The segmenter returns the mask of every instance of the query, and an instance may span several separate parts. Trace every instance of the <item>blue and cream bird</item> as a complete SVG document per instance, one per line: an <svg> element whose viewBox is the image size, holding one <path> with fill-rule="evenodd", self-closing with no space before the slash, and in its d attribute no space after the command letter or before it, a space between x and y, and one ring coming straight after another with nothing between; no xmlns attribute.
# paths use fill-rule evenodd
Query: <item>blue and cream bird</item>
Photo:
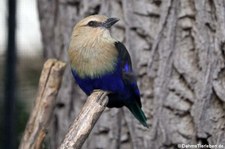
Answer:
<svg viewBox="0 0 225 149"><path fill-rule="evenodd" d="M145 115L141 108L140 94L137 85L135 76L132 69L131 59L129 54L127 50L123 44L112 37L109 30L111 26L115 24L119 20L115 18L109 18L105 16L101 15L92 15L82 20L76 24L73 30L69 47L68 52L71 64L72 69L72 73L77 83L84 92L89 96L94 90L98 89L110 92L109 97L109 101L107 107L119 107L126 106L140 122L142 124L146 127L148 127L146 121L147 120Z"/></svg>

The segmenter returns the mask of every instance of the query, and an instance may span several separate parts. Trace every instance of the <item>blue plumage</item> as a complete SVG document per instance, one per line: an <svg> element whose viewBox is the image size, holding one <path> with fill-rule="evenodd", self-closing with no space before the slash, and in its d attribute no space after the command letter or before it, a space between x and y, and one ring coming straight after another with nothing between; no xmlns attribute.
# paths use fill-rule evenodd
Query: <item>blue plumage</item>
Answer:
<svg viewBox="0 0 225 149"><path fill-rule="evenodd" d="M82 90L88 95L90 95L95 89L99 89L107 91L114 93L113 94L109 100L110 100L108 106L109 107L120 107L125 104L123 103L130 102L131 98L130 98L132 90L131 92L129 85L131 85L131 84L135 87L132 88L136 88L136 93L138 93L137 97L138 95L139 97L139 92L135 82L132 84L128 82L132 80L124 80L123 75L121 70L123 69L127 71L128 73L128 71L131 66L129 66L129 64L123 66L122 68L122 57L119 55L114 71L106 73L107 74L98 75L100 76L94 78L92 77L87 77L87 76L83 78L81 77L77 74L75 69L72 69L72 73L76 81Z"/></svg>
<svg viewBox="0 0 225 149"><path fill-rule="evenodd" d="M147 127L146 120L147 120L141 108L140 94L139 90L137 86L136 79L134 75L132 70L132 66L129 54L123 44L119 42L115 43L116 50L117 48L119 54L117 60L114 71L106 73L94 78L92 77L87 77L87 76L83 78L81 77L77 74L75 69L72 69L72 73L75 79L82 90L88 95L90 95L95 89L99 89L111 92L111 94L109 94L109 102L107 106L110 107L121 107L125 105L143 125Z"/></svg>
<svg viewBox="0 0 225 149"><path fill-rule="evenodd" d="M87 76L83 78L79 77L79 75L77 74L75 69L72 69L72 72L74 77L82 90L88 95L90 95L93 91L95 89L99 89L107 91L116 92L123 92L125 88L122 80L121 79L121 75L119 71L119 69L118 67L115 71L104 74L95 78L91 77L87 77Z"/></svg>

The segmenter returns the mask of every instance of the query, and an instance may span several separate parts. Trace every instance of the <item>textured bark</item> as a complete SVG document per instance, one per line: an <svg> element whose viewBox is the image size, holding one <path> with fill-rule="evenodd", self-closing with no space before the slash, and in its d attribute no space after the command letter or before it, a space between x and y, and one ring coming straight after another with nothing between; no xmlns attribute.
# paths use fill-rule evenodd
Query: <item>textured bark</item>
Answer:
<svg viewBox="0 0 225 149"><path fill-rule="evenodd" d="M73 0L60 0L52 1L38 0L39 11L43 38L44 48L46 58L52 57L60 59L64 61L68 61L66 50L67 50L72 29L75 23L86 16L97 13L120 18L121 19L112 30L113 36L124 43L128 49L132 57L134 67L138 77L138 82L141 92L144 112L147 114L150 129L143 128L133 117L127 109L107 109L99 120L83 147L88 149L99 148L113 149L117 148L130 149L128 148L141 149L176 148L177 144L195 144L199 143L206 144L223 144L225 148L225 94L224 90L225 86L224 68L225 56L225 0L203 0L199 1L189 0L167 0L163 1L159 0L141 0L137 1L133 0L116 0L112 1L102 0L83 1ZM72 120L78 113L86 97L73 80L68 66L64 78L63 83L57 101L57 105L50 135L51 147L56 148L62 140Z"/></svg>
<svg viewBox="0 0 225 149"><path fill-rule="evenodd" d="M79 114L71 125L62 143L59 148L60 149L80 149L88 137L95 124L105 109L108 102L108 99L107 94L109 93L100 90L96 90L90 95L82 108Z"/></svg>
<svg viewBox="0 0 225 149"><path fill-rule="evenodd" d="M42 145L42 143L46 135L47 128L49 127L50 120L52 116L56 98L60 87L63 74L66 64L60 61L58 61L54 59L50 59L45 62L43 68L39 82L39 86L38 93L33 109L28 122L22 138L20 144L19 149L40 149Z"/></svg>

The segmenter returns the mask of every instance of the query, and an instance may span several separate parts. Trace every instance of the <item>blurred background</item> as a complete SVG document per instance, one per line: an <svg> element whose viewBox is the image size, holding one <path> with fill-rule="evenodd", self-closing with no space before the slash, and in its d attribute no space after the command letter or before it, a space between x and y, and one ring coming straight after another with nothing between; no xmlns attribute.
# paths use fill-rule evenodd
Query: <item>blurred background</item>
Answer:
<svg viewBox="0 0 225 149"><path fill-rule="evenodd" d="M225 23L225 0L209 0L201 1L185 0L181 1L143 0L136 1L120 0L109 1L105 0L80 1L76 0L55 1L37 0L0 0L0 110L0 148L6 149L17 148L37 92L38 81L43 63L43 58L56 58L63 61L68 62L67 51L71 32L74 25L80 19L93 14L100 14L120 18L120 20L112 30L116 37L125 44L130 53L137 75L138 83L141 93L143 109L148 119L149 129L142 128L126 108L105 110L83 146L84 149L157 149L177 149L179 144L210 144L225 145L225 96L224 92L225 68L225 33L224 29ZM70 124L78 113L86 99L85 95L74 82L68 64L67 66L59 93L56 100L56 104L46 139L46 147L54 149L58 147L68 130ZM14 21L15 17L17 22L15 32L16 38L13 37L15 25ZM42 31L42 39L40 33L40 27ZM9 8L8 2L12 3ZM43 45L40 44L43 39Z"/></svg>
<svg viewBox="0 0 225 149"><path fill-rule="evenodd" d="M10 147L17 148L19 142L26 124L32 103L36 96L37 90L38 81L43 63L41 36L39 25L37 5L35 0L20 0L16 2L16 52L16 56L17 56L15 64L16 73L15 78L16 80L14 84L15 92L15 100L9 102L14 102L15 106L12 115L11 115L14 120L12 128L12 133L10 134L16 141L10 143L15 144ZM6 85L6 67L8 67L6 59L7 55L8 21L7 23L9 14L8 9L8 1L14 2L13 1L1 0L0 3L0 69L0 111L1 115L0 122L0 148L5 147L4 143L6 143L5 136L7 132L5 130L8 124L3 124L8 121L6 119L3 115L7 115L7 111L4 107L6 99L5 97L4 89Z"/></svg>

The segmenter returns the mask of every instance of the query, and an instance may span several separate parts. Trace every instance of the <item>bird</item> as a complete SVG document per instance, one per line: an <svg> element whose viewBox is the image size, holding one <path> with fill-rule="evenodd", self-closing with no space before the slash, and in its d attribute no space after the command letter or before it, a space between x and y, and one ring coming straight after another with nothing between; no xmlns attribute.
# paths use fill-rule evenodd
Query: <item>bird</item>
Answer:
<svg viewBox="0 0 225 149"><path fill-rule="evenodd" d="M142 109L142 106L140 98L140 92L137 83L136 77L134 72L132 68L132 64L130 56L128 51L122 42L117 40L112 37L110 28L119 21L119 19L102 15L91 15L79 21L74 27L72 33L68 50L68 54L71 68L72 74L76 82L79 86L86 94L88 96L95 90L101 90L109 92L108 96L109 100L107 106L109 108L120 108L124 106L127 107L134 116L143 126L148 127L147 123L147 119Z"/></svg>

